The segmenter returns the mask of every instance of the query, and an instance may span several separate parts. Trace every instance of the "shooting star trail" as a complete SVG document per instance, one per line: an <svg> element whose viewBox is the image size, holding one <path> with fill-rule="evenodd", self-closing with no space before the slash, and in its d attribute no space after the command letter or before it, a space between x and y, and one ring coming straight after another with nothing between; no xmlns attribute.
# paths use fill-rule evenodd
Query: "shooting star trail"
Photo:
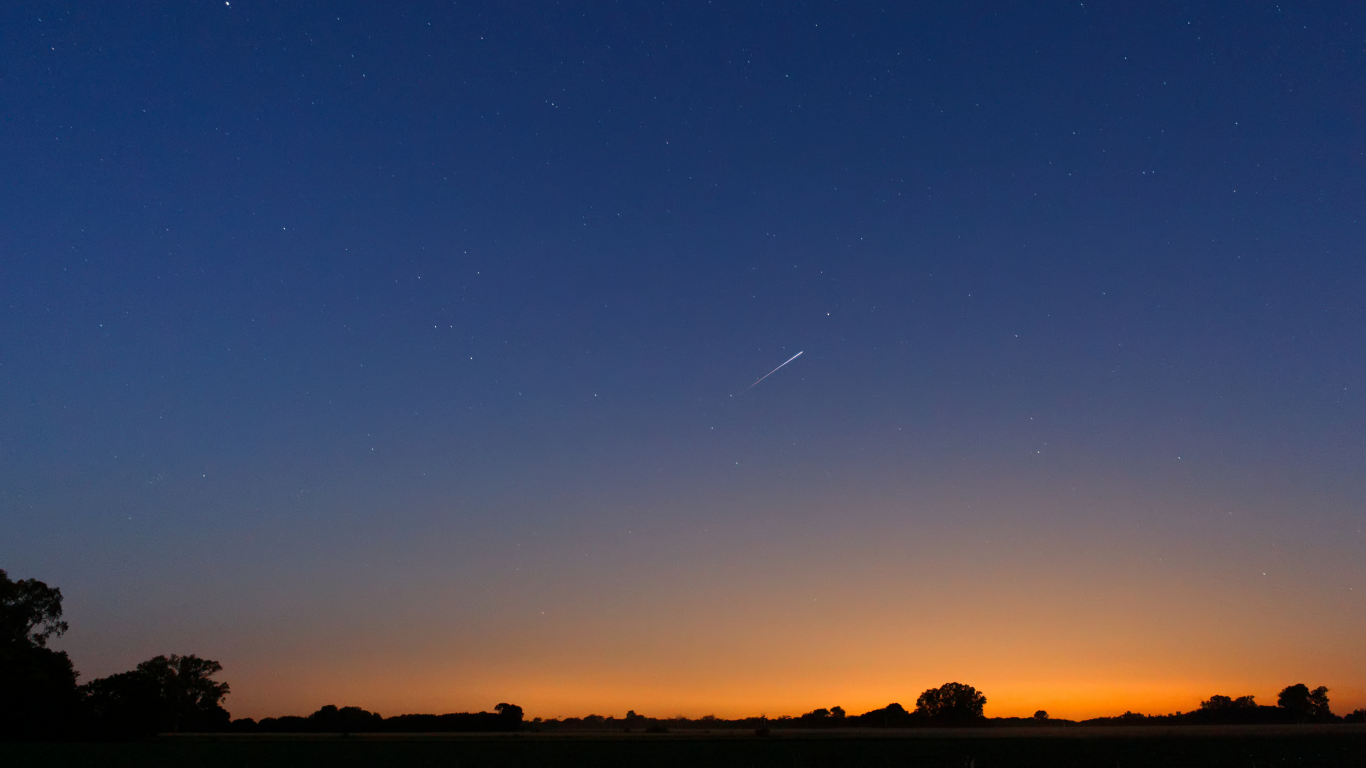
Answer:
<svg viewBox="0 0 1366 768"><path fill-rule="evenodd" d="M799 351L797 354L757 380L743 391L746 392L768 377L800 356L805 351Z"/></svg>

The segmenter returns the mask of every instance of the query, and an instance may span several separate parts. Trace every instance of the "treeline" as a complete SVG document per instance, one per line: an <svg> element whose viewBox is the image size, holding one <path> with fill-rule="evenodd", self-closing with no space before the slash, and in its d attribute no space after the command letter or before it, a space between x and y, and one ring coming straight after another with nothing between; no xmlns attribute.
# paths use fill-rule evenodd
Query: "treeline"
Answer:
<svg viewBox="0 0 1366 768"><path fill-rule="evenodd" d="M709 716L698 718L649 718L629 711L625 718L595 715L546 720L536 718L528 724L533 731L580 731L667 732L673 730L751 730L761 733L774 729L910 728L958 726L1002 727L1149 725L1251 725L1327 723L1366 723L1366 708L1342 717L1330 710L1326 686L1311 690L1301 683L1283 688L1275 706L1258 705L1252 695L1235 698L1221 695L1210 696L1197 710L1159 715L1147 715L1130 712L1117 716L1076 721L1053 718L1041 709L1031 717L986 718L983 713L986 697L967 684L949 683L921 694L913 711L897 703L857 715L848 715L842 707L819 708L799 716L763 717L726 719Z"/></svg>
<svg viewBox="0 0 1366 768"><path fill-rule="evenodd" d="M212 679L222 668L217 662L190 655L157 656L138 665L135 669L78 685L78 675L67 654L47 648L47 642L68 630L62 618L61 591L34 579L13 581L0 569L0 738L35 740L136 738L162 732L224 730L229 724L229 714L220 704L229 691L228 684Z"/></svg>
<svg viewBox="0 0 1366 768"><path fill-rule="evenodd" d="M1235 698L1223 695L1215 695L1204 701L1199 709L1162 715L1150 715L1128 712L1118 716L1095 718L1081 723L1085 725L1256 725L1322 723L1366 723L1366 709L1359 709L1345 716L1338 716L1330 710L1328 688L1323 686L1310 690L1304 683L1285 687L1279 694L1276 706L1258 704L1252 694Z"/></svg>
<svg viewBox="0 0 1366 768"><path fill-rule="evenodd" d="M135 669L82 684L67 654L47 648L47 641L64 633L60 590L33 579L13 581L0 569L0 739L48 740L141 738L168 732L302 733L408 733L604 730L654 732L677 730L747 729L763 734L772 729L901 728L941 726L1074 725L1172 725L1366 722L1366 709L1340 718L1330 710L1327 687L1288 686L1280 692L1275 706L1259 705L1252 696L1213 696L1192 712L1151 715L1132 713L1077 722L1052 719L1042 710L1030 718L985 718L986 696L969 685L953 682L923 691L910 711L898 703L852 716L841 707L819 708L799 716L739 718L651 718L628 712L624 718L596 715L525 722L521 707L501 702L493 712L400 715L386 718L357 707L326 706L308 716L232 720L222 704L230 685L213 678L222 670L220 663L190 655L159 656L139 664Z"/></svg>
<svg viewBox="0 0 1366 768"><path fill-rule="evenodd" d="M251 718L243 718L231 721L226 730L237 733L430 733L454 732L477 733L520 731L523 727L523 710L517 705L499 703L493 712L435 714L405 714L386 718L358 707L327 705L307 717L287 716L256 721Z"/></svg>
<svg viewBox="0 0 1366 768"><path fill-rule="evenodd" d="M710 715L695 719L681 717L655 718L638 715L632 710L623 718L595 715L545 720L537 717L528 724L532 731L608 730L652 732L666 732L670 730L721 730L752 729L761 733L773 728L785 729L800 728L817 729L855 727L900 728L920 726L949 726L982 724L987 722L982 714L987 698L970 685L952 682L936 688L929 689L920 694L914 711L908 711L898 703L857 715L848 715L842 707L820 708L799 716L784 716L773 718L762 716L726 720Z"/></svg>
<svg viewBox="0 0 1366 768"><path fill-rule="evenodd" d="M35 579L13 580L0 568L0 740L136 739L169 732L248 732L271 733L314 732L488 732L521 730L523 717L521 707L499 703L494 712L460 713L441 715L403 715L387 718L353 707L326 706L311 716L232 720L222 703L230 690L229 684L213 679L223 669L218 662L191 655L156 656L131 670L78 685L78 675L67 653L49 649L46 642L69 629L62 617L61 591Z"/></svg>

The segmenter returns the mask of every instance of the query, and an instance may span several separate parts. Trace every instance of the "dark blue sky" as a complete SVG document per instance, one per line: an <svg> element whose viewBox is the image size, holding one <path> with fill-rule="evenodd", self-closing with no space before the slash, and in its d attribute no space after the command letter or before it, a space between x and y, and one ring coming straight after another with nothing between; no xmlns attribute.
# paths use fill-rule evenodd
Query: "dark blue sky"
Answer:
<svg viewBox="0 0 1366 768"><path fill-rule="evenodd" d="M63 587L74 628L65 643L88 678L166 651L223 659L239 714L279 714L318 705L300 688L386 708L485 708L510 696L540 715L655 701L712 710L829 706L775 680L880 706L884 683L905 700L946 674L996 682L1000 701L1082 712L1131 699L1179 709L1200 685L1257 686L1304 674L1366 704L1366 671L1347 640L1366 628L1363 257L1366 11L1351 3L934 3L328 4L239 1L228 3L6 3L0 15L0 397L0 566ZM1011 668L1011 629L978 651L1002 665L877 666L875 651L918 624L976 627L962 607L1023 578L1017 605L1057 605L1037 643L1095 626L1098 659L1063 683L1050 667ZM662 673L713 626L792 661L736 692L719 681L753 661L740 646L711 647L685 684ZM748 600L857 585L869 602L836 617L793 603L771 620L710 610L702 596ZM1107 602L1182 649L1115 671L1126 632L1067 606ZM552 685L534 639L602 649L630 641L626 672L608 655ZM836 626L849 668L808 667L791 627ZM502 673L447 670L445 693L416 693L392 677L430 678L439 648ZM1190 620L1265 636L1265 648L1177 642ZM1305 620L1325 626L1326 655L1286 658L1281 648ZM923 578L934 560L988 563L963 582ZM800 350L805 355L742 396L745 386ZM1068 604L1058 584L1097 584ZM1124 563L1124 590L1101 576ZM566 615L543 627L546 601ZM300 687L270 685L296 669ZM928 645L923 658L957 659Z"/></svg>

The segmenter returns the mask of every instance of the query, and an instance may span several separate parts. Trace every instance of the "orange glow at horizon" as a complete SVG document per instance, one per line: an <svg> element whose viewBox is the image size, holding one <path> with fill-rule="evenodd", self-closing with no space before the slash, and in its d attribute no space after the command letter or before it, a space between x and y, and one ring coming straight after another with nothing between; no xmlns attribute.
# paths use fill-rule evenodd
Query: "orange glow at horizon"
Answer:
<svg viewBox="0 0 1366 768"><path fill-rule="evenodd" d="M1117 715L1130 711L1154 715L1197 709L1201 701L1217 693L1234 696L1253 694L1260 704L1275 704L1278 689L1295 682L1324 683L1318 677L1259 684L1227 685L1195 680L1171 680L1145 684L1127 681L999 681L988 677L942 676L903 686L843 686L833 683L800 691L779 685L771 693L717 684L698 690L681 681L666 688L625 685L605 685L588 680L528 681L499 686L465 679L461 695L453 695L443 676L417 675L409 678L353 679L339 685L329 672L317 679L291 677L275 685L267 681L253 686L255 696L274 705L227 702L234 716L264 717L291 714L306 715L327 703L359 706L386 715L491 710L496 702L508 700L525 708L527 718L582 717L591 714L621 717L628 711L659 718L715 716L723 718L796 716L819 707L841 706L852 716L897 702L910 711L920 691L953 680L972 684L988 696L987 717L1029 717L1042 708L1053 718L1074 720ZM1334 686L1328 681L1334 711L1341 715L1366 706L1366 690ZM500 688L511 689L513 695L494 692Z"/></svg>
<svg viewBox="0 0 1366 768"><path fill-rule="evenodd" d="M952 681L973 685L988 696L987 715L1028 717L1040 708L1059 718L1188 711L1213 694L1254 696L1267 705L1286 684L1328 685L1335 713L1366 706L1366 676L1357 649L1366 629L1356 593L1263 575L1239 564L1248 542L1223 542L1222 559L1209 559L1209 527L1173 521L1161 539L1119 530L1107 519L1054 524L972 520L971 531L991 530L990 539L923 522L814 518L777 532L758 526L679 530L667 547L600 569L551 561L560 578L486 587L490 600L477 589L395 594L376 600L386 618L364 629L316 623L261 642L277 655L267 661L248 645L220 655L234 691L226 704L236 717L306 714L325 704L360 706L384 714L486 710L502 700L517 703L532 717L641 714L732 717L793 715L837 704L853 715L897 702L911 710L920 691ZM1334 577L1326 564L1310 574L1323 583ZM696 549L710 557L705 570L693 567ZM1303 643L1305 627L1312 628L1316 642ZM323 644L298 638L328 636Z"/></svg>

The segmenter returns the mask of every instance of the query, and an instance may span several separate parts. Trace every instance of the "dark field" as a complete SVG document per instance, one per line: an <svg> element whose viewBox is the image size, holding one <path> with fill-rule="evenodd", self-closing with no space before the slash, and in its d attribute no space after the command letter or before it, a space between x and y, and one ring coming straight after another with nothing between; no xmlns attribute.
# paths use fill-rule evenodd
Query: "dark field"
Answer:
<svg viewBox="0 0 1366 768"><path fill-rule="evenodd" d="M0 744L0 766L109 766L202 766L206 768L268 768L272 766L509 766L724 766L767 767L941 766L985 768L996 766L1102 766L1106 768L1148 766L1366 766L1366 727L1353 726L1258 728L1243 727L1160 729L1137 728L928 731L855 733L779 732L761 738L750 733L453 735L353 736L179 736L132 744Z"/></svg>

